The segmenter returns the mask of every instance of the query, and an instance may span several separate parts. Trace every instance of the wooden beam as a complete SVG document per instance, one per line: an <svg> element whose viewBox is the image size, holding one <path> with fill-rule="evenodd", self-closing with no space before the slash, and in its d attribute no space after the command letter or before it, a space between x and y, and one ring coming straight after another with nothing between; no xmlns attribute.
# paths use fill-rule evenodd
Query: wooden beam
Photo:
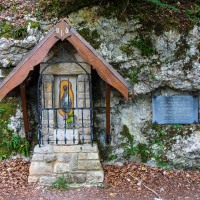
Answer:
<svg viewBox="0 0 200 200"><path fill-rule="evenodd" d="M111 140L110 129L111 129L110 120L110 85L106 83L106 143L109 144L110 144Z"/></svg>
<svg viewBox="0 0 200 200"><path fill-rule="evenodd" d="M29 124L27 109L26 98L25 90L25 86L24 84L20 84L20 92L22 103L23 121L24 119L24 128L26 136L26 138L28 138L30 129Z"/></svg>

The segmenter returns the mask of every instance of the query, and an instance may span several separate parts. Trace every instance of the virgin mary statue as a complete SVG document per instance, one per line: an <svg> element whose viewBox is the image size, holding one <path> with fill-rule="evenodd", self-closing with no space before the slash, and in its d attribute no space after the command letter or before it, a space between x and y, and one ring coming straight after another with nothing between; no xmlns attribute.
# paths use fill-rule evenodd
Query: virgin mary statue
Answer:
<svg viewBox="0 0 200 200"><path fill-rule="evenodd" d="M71 112L70 111L72 107L72 101L69 94L67 85L63 85L63 88L64 92L60 102L60 106L65 113Z"/></svg>

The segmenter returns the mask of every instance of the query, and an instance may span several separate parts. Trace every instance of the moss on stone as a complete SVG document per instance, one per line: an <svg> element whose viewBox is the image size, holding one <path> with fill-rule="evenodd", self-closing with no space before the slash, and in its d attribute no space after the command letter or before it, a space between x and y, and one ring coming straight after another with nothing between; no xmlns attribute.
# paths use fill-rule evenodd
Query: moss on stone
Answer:
<svg viewBox="0 0 200 200"><path fill-rule="evenodd" d="M124 124L122 128L122 131L120 133L124 138L128 139L129 142L132 143L134 142L134 137L130 134L129 127L128 129L127 125Z"/></svg>
<svg viewBox="0 0 200 200"><path fill-rule="evenodd" d="M30 22L30 27L31 29L40 28L40 23L38 22L33 21L29 20L26 22L26 28L29 24Z"/></svg>
<svg viewBox="0 0 200 200"><path fill-rule="evenodd" d="M27 27L28 26L24 25L18 27L14 27L10 22L3 20L5 21L0 22L0 38L5 37L3 38L8 38L21 39L25 38L27 34Z"/></svg>
<svg viewBox="0 0 200 200"><path fill-rule="evenodd" d="M189 46L186 40L186 36L184 35L182 35L177 45L178 47L174 54L175 59L181 59L185 58L187 50L189 49Z"/></svg>
<svg viewBox="0 0 200 200"><path fill-rule="evenodd" d="M4 20L1 22L0 23L0 37L6 37L4 38L12 37L12 31L13 27L11 23Z"/></svg>
<svg viewBox="0 0 200 200"><path fill-rule="evenodd" d="M14 98L6 98L6 99L0 102L0 109L1 113L0 111L1 119L4 121L8 121L12 115L14 115L16 113L17 105L18 101Z"/></svg>
<svg viewBox="0 0 200 200"><path fill-rule="evenodd" d="M6 159L7 158L11 155L12 151L9 147L8 149L8 143L12 136L13 130L10 129L9 126L8 127L10 117L16 113L17 105L18 102L17 99L13 98L7 98L0 102L0 160Z"/></svg>
<svg viewBox="0 0 200 200"><path fill-rule="evenodd" d="M128 43L125 44L120 47L120 51L121 49L127 56L131 56L134 52L134 47L138 49L140 52L142 56L146 56L148 57L154 54L155 54L155 47L154 49L153 44L150 38L150 37L143 38L141 37L137 39L135 39L129 40Z"/></svg>
<svg viewBox="0 0 200 200"><path fill-rule="evenodd" d="M98 49L100 46L101 42L99 42L100 35L97 30L91 30L88 28L84 28L79 30L78 31L84 39L88 42L96 49Z"/></svg>
<svg viewBox="0 0 200 200"><path fill-rule="evenodd" d="M145 162L152 158L153 157L156 161L158 165L164 165L168 164L169 161L167 159L166 154L170 149L171 151L172 147L176 142L176 136L180 136L184 139L186 139L196 130L198 130L199 125L181 125L177 124L171 125L163 125L153 124L149 121L144 127L142 131L143 137L144 135L146 139L148 143L149 144L139 144L138 147L141 154L141 159ZM153 149L155 148L155 145L157 149Z"/></svg>

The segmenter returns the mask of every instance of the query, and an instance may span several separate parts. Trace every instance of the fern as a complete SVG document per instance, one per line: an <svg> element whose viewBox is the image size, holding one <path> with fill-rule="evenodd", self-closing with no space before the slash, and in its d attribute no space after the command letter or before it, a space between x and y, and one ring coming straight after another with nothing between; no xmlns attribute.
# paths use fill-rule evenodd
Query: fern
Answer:
<svg viewBox="0 0 200 200"><path fill-rule="evenodd" d="M174 11L179 11L179 9L174 6L173 6L163 3L159 0L148 0L149 3L150 1L150 3L155 5L161 8L168 8Z"/></svg>

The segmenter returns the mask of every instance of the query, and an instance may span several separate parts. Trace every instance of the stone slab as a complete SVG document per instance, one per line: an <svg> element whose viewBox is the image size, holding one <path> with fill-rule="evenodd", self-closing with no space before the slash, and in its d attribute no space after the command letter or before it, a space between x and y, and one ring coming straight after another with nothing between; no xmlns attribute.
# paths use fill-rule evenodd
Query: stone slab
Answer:
<svg viewBox="0 0 200 200"><path fill-rule="evenodd" d="M82 152L94 153L98 152L98 149L96 144L92 144L94 145L92 147L91 144L86 144L82 146Z"/></svg>
<svg viewBox="0 0 200 200"><path fill-rule="evenodd" d="M78 169L78 154L76 153L70 153L70 170L73 171Z"/></svg>
<svg viewBox="0 0 200 200"><path fill-rule="evenodd" d="M35 149L34 147L34 153L39 153L43 154L48 153L52 153L53 151L53 146L52 145L44 144L46 145L41 145L39 148L39 145L36 145Z"/></svg>
<svg viewBox="0 0 200 200"><path fill-rule="evenodd" d="M48 163L51 162L55 161L57 159L56 155L44 155L44 162Z"/></svg>
<svg viewBox="0 0 200 200"><path fill-rule="evenodd" d="M39 180L39 183L42 184L48 185L51 184L56 181L56 177L50 176L41 176Z"/></svg>
<svg viewBox="0 0 200 200"><path fill-rule="evenodd" d="M49 163L41 162L32 162L30 167L29 171L31 175L40 175L51 174L53 171L53 164Z"/></svg>
<svg viewBox="0 0 200 200"><path fill-rule="evenodd" d="M42 154L33 154L31 161L33 162L34 161L43 161L44 159L44 155Z"/></svg>
<svg viewBox="0 0 200 200"><path fill-rule="evenodd" d="M154 96L152 100L153 114L153 123L158 124L197 124L198 122L198 96L180 95L176 95L178 96Z"/></svg>
<svg viewBox="0 0 200 200"><path fill-rule="evenodd" d="M78 159L81 160L86 160L87 158L87 153L79 153L78 155Z"/></svg>
<svg viewBox="0 0 200 200"><path fill-rule="evenodd" d="M86 181L90 183L102 183L104 179L104 174L103 170L99 170L101 171L88 171L87 174L87 180Z"/></svg>
<svg viewBox="0 0 200 200"><path fill-rule="evenodd" d="M67 163L56 163L54 166L54 173L65 173L70 171L70 165Z"/></svg>
<svg viewBox="0 0 200 200"><path fill-rule="evenodd" d="M102 168L99 160L78 160L78 169L81 170L101 170Z"/></svg>
<svg viewBox="0 0 200 200"><path fill-rule="evenodd" d="M81 160L98 160L99 158L99 154L97 153L79 153L78 155L78 159Z"/></svg>
<svg viewBox="0 0 200 200"><path fill-rule="evenodd" d="M78 145L68 146L60 146L58 145L53 147L55 153L72 153L81 152L82 145Z"/></svg>
<svg viewBox="0 0 200 200"><path fill-rule="evenodd" d="M69 163L70 161L70 154L62 153L57 153L57 160L58 162L62 162Z"/></svg>
<svg viewBox="0 0 200 200"><path fill-rule="evenodd" d="M37 176L29 176L28 179L28 183L35 183L39 181L39 177Z"/></svg>
<svg viewBox="0 0 200 200"><path fill-rule="evenodd" d="M71 176L73 182L78 183L85 183L86 181L86 173L76 172L74 173L72 173Z"/></svg>

